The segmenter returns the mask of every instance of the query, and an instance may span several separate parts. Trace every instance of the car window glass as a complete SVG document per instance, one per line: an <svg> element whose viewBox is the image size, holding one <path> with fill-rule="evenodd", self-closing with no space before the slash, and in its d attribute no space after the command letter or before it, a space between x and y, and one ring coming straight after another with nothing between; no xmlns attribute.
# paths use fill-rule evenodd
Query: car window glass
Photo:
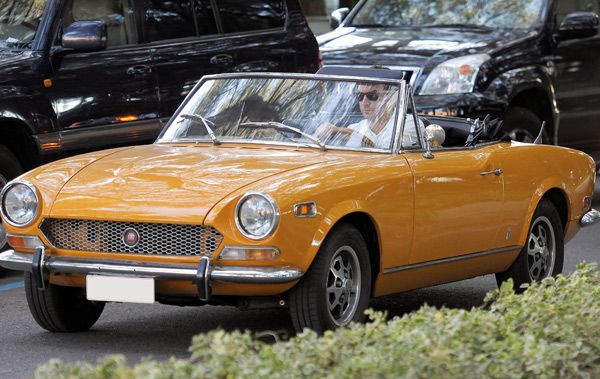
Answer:
<svg viewBox="0 0 600 379"><path fill-rule="evenodd" d="M220 16L225 33L233 33L275 28L283 28L285 21L285 9L284 2L280 0L251 1L243 0L218 0Z"/></svg>
<svg viewBox="0 0 600 379"><path fill-rule="evenodd" d="M75 21L90 20L101 20L107 25L107 46L112 47L138 43L137 29L135 25L135 21L132 0L69 0L65 6L61 23L62 31Z"/></svg>
<svg viewBox="0 0 600 379"><path fill-rule="evenodd" d="M200 35L208 35L217 33L217 29L213 14L210 0L178 0L174 1L158 0L144 0L145 28L146 40L150 42L155 41L189 37Z"/></svg>
<svg viewBox="0 0 600 379"><path fill-rule="evenodd" d="M600 14L599 4L597 0L558 0L556 15L558 24L559 25L567 14L574 12L593 12L597 14Z"/></svg>
<svg viewBox="0 0 600 379"><path fill-rule="evenodd" d="M407 110L402 138L402 149L412 149L420 147L420 142L418 137L417 126L415 122L415 118L409 106Z"/></svg>
<svg viewBox="0 0 600 379"><path fill-rule="evenodd" d="M0 49L7 48L30 48L33 41L48 0L41 1L27 0L20 0L18 1L0 1Z"/></svg>

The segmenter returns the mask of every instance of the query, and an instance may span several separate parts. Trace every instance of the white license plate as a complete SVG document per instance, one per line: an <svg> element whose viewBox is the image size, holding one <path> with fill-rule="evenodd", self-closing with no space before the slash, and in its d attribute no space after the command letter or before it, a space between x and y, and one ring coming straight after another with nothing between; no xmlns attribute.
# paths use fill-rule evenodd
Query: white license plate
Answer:
<svg viewBox="0 0 600 379"><path fill-rule="evenodd" d="M121 302L134 303L154 303L155 299L155 286L154 279L150 278L139 278L110 276L90 275L86 275L86 292L88 300L99 301Z"/></svg>

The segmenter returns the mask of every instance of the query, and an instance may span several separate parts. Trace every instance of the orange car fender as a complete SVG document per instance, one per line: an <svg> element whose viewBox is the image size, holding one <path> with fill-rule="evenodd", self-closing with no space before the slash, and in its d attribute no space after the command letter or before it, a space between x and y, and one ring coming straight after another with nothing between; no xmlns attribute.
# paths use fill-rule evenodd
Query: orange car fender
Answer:
<svg viewBox="0 0 600 379"><path fill-rule="evenodd" d="M546 178L538 185L536 190L533 193L532 198L526 213L525 222L521 231L519 239L519 245L524 247L526 241L533 215L540 201L547 192L553 189L559 189L565 197L568 207L572 207L566 190L566 186L562 178L558 176L552 176Z"/></svg>
<svg viewBox="0 0 600 379"><path fill-rule="evenodd" d="M309 251L307 250L306 259L300 267L309 267L316 256L322 244L335 226L344 217L353 213L364 213L370 216L372 212L369 211L369 207L364 201L358 200L345 200L336 204L327 210L313 236ZM378 225L374 222L375 228L379 235L379 230Z"/></svg>

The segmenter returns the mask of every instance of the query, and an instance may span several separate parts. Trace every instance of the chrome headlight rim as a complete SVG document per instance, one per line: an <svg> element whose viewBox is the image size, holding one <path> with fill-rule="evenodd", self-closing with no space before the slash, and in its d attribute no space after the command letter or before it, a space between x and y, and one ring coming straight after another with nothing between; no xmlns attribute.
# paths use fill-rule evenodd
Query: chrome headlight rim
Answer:
<svg viewBox="0 0 600 379"><path fill-rule="evenodd" d="M244 194L238 201L235 208L235 215L234 217L236 226L242 235L247 238L254 241L263 240L272 235L278 227L280 215L279 209L273 197L266 193L259 191L251 191ZM241 223L239 216L239 213L242 206L247 199L253 196L260 196L267 200L272 207L273 207L274 213L273 221L271 229L266 233L259 236L248 233Z"/></svg>
<svg viewBox="0 0 600 379"><path fill-rule="evenodd" d="M12 226L22 228L31 225L38 217L40 208L40 204L38 192L36 188L33 184L26 180L20 179L8 182L4 187L0 193L0 213L2 216L4 222ZM33 216L30 221L21 224L15 222L9 217L5 211L5 197L6 193L17 185L24 185L29 188L32 192L34 196L36 203L36 208Z"/></svg>

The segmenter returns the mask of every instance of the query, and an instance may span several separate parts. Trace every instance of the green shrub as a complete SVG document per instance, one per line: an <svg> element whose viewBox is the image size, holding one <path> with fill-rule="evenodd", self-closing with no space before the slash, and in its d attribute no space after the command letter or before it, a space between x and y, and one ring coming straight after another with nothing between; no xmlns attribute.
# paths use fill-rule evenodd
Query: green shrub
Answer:
<svg viewBox="0 0 600 379"><path fill-rule="evenodd" d="M423 307L415 312L387 321L384 314L369 311L372 322L318 336L309 330L285 342L268 344L255 340L249 332L227 333L219 330L195 336L190 347L191 357L184 360L172 358L164 362L146 360L130 368L122 356L106 356L96 365L86 363L66 364L53 360L37 369L35 378L87 378L110 379L139 378L292 378L297 377L366 378L383 377L430 378L600 378L600 273L595 265L582 264L571 276L545 280L540 284L535 284L521 295L514 294L509 283L487 295L483 307L470 310Z"/></svg>

